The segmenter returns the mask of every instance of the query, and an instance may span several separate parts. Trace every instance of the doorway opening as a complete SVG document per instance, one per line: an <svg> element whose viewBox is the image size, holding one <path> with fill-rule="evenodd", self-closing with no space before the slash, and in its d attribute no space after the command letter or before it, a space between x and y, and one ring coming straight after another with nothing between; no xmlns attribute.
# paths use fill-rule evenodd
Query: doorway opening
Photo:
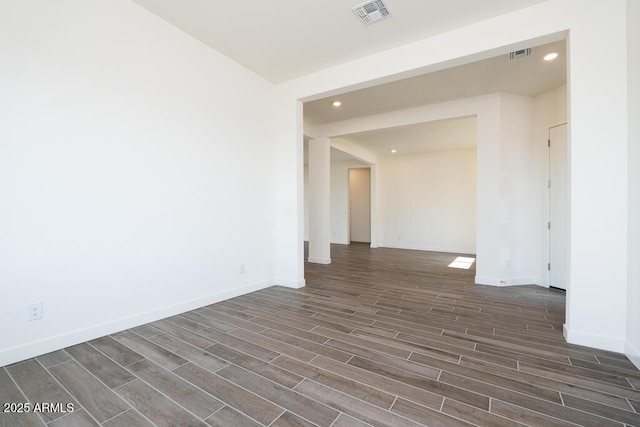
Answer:
<svg viewBox="0 0 640 427"><path fill-rule="evenodd" d="M348 181L349 189L349 238L350 242L354 242L371 243L371 172L370 168L351 168L349 171Z"/></svg>

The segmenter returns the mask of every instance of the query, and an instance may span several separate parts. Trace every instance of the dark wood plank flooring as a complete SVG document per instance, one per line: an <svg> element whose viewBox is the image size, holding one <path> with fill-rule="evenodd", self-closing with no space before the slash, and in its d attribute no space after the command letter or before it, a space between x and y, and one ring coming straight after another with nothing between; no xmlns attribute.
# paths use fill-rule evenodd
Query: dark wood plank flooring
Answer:
<svg viewBox="0 0 640 427"><path fill-rule="evenodd" d="M565 296L561 291L533 286L497 288L473 284L475 271L447 267L456 254L388 249L371 249L365 244L333 245L331 265L306 264L307 287L298 290L274 287L0 368L0 402L73 404L73 413L53 407L39 413L0 413L0 426L234 426L416 426L510 426L529 425L640 426L640 372L621 354L566 344L562 336Z"/></svg>

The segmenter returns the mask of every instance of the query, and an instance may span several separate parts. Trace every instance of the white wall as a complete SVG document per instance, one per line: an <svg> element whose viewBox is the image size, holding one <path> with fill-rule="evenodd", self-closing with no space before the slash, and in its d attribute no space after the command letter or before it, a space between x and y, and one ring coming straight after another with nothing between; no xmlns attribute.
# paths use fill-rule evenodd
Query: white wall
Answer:
<svg viewBox="0 0 640 427"><path fill-rule="evenodd" d="M346 244L350 244L349 211L349 168L357 168L368 167L369 165L356 160L331 162L331 243Z"/></svg>
<svg viewBox="0 0 640 427"><path fill-rule="evenodd" d="M474 254L476 246L476 149L465 149L390 156L383 157L378 165L380 183L379 192L382 213L379 223L379 246Z"/></svg>
<svg viewBox="0 0 640 427"><path fill-rule="evenodd" d="M640 221L637 220L640 216L640 122L638 118L640 114L640 57L638 53L640 49L640 2L633 0L627 0L628 12L628 44L627 48L629 85L628 89L629 103L628 121L629 131L629 276L627 302L627 331L625 352L640 370Z"/></svg>
<svg viewBox="0 0 640 427"><path fill-rule="evenodd" d="M569 342L620 351L624 350L627 328L627 312L629 247L628 230L629 199L628 160L628 120L626 0L593 0L586 8L581 0L549 0L537 5L344 64L285 83L278 86L280 108L287 113L279 117L280 134L286 138L280 141L280 160L292 160L278 163L280 188L288 188L286 184L292 180L301 183L302 163L292 162L301 148L302 120L293 113L300 100L310 100L354 89L373 85L509 52L515 49L569 37L569 130L571 165L571 233L566 335ZM285 229L278 236L280 248L292 248L296 239L301 242L303 234L296 222L287 227L285 209L278 213L278 223ZM301 264L293 264L284 257L279 257L278 271L292 274L286 280L300 274ZM291 206L297 202L302 219L302 197L290 192L279 192L282 206ZM478 202L494 198L493 189L499 180L496 176L485 194L478 190ZM479 118L477 132L482 133L485 119ZM478 168L485 159L478 149ZM479 254L486 249L478 246L478 266L482 261ZM601 173L593 174L594 164L599 165ZM498 225L487 221L490 230ZM603 141L607 142L607 150L602 149Z"/></svg>
<svg viewBox="0 0 640 427"><path fill-rule="evenodd" d="M535 212L542 211L542 205L532 197L534 185L534 177L533 173L537 166L533 154L533 100L529 97L502 93L500 99L500 204L497 210L500 218L500 257L502 281L507 284L534 284L543 283L544 278L536 275L536 267L532 260L536 246L534 242L539 233L541 224L535 222Z"/></svg>
<svg viewBox="0 0 640 427"><path fill-rule="evenodd" d="M0 285L3 303L0 312L0 366L39 354L272 284L275 278L275 144L272 85L127 0L98 1L83 0L4 2L0 16L0 128ZM44 319L27 323L27 304L42 301Z"/></svg>

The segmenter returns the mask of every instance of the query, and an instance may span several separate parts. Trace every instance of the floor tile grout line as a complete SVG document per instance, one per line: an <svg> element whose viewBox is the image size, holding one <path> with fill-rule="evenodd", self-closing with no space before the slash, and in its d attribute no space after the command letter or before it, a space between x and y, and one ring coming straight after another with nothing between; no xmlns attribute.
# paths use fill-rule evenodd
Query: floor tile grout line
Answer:
<svg viewBox="0 0 640 427"><path fill-rule="evenodd" d="M443 346L451 347L455 347L463 350L476 351L475 349L478 343L474 343L474 348L472 349L449 343L435 340L436 339L422 337L403 332L398 332L397 335L405 335L421 340L433 341ZM422 344L406 339L399 338L395 337L393 338L389 337L379 336L380 339L385 339L398 341L398 343L406 344L406 345L418 347L426 347L426 344ZM367 339L366 336L358 335L353 335L365 339ZM369 341L376 343L376 341L369 339ZM451 338L456 339L453 337L448 337L443 335L443 337ZM407 350L413 352L417 352L414 350ZM465 343L468 341L464 341ZM446 350L440 349L444 351Z"/></svg>
<svg viewBox="0 0 640 427"><path fill-rule="evenodd" d="M219 408L215 411L205 418L204 418L205 420L212 417L213 416L224 409L226 407L230 408L235 411L236 409L231 407L231 406L226 403L221 401L223 404L223 406Z"/></svg>
<svg viewBox="0 0 640 427"><path fill-rule="evenodd" d="M581 379L590 381L595 383L599 383L605 385L618 388L625 389L628 391L638 391L632 388L624 387L618 384L613 383L600 380L599 379L576 374L571 374ZM550 367L543 367L532 364L525 362L518 362L525 364L523 365L531 366L537 369L550 371L550 373L563 374L567 374L560 370L556 370ZM620 378L624 378L628 383L628 377L621 377L618 375L612 375ZM543 375L533 374L539 376ZM529 373L531 372L523 371Z"/></svg>
<svg viewBox="0 0 640 427"><path fill-rule="evenodd" d="M209 414L205 417L200 417L184 406L150 383L144 379L138 376L132 372L138 381L141 381L152 389L157 392L176 405L191 415L196 419L202 421L212 415L215 411ZM179 378L183 381L206 394L208 396L212 397L221 403L224 408L225 403L219 399L198 387L194 384L169 370L157 364L149 359L145 359L154 364L159 368L164 370ZM126 399L121 397L124 400L133 408L137 409L134 405L130 404Z"/></svg>
<svg viewBox="0 0 640 427"><path fill-rule="evenodd" d="M553 359L549 359L539 352L548 353L547 350L535 349L535 353L531 354L524 353L518 349L504 349L514 353L523 354L531 357L553 361ZM490 343L480 342L481 345L498 349L502 348L501 344L510 344L515 345L519 347L523 347L523 344L518 344L506 342ZM570 357L576 357L566 355L559 353L551 353L557 357L566 358L568 362ZM571 363L567 363L563 365L569 366ZM480 339L484 339L484 337L479 336ZM588 367L583 369L589 369ZM594 370L596 372L600 371Z"/></svg>
<svg viewBox="0 0 640 427"><path fill-rule="evenodd" d="M386 409L368 402L356 396L349 395L342 391L321 383L312 379L306 378L305 377L305 381L312 382L331 389L341 394L344 394L354 399L389 413L394 415L405 419L415 423L416 422L400 414L396 413L391 410L399 397L388 392L384 393L390 394L395 397L390 407ZM341 410L328 405L302 393L299 393L304 396L321 404L329 407L341 413L344 412ZM425 406L407 399L407 400L420 405L421 406ZM335 373L333 374L341 376L340 374ZM425 425L423 424L418 422L418 424ZM352 381L359 382L352 379ZM369 386L375 389L375 387ZM383 391L382 389L378 391ZM350 414L345 414L350 416Z"/></svg>
<svg viewBox="0 0 640 427"><path fill-rule="evenodd" d="M171 354L184 360L189 361L183 357L182 357L160 345L151 340L144 337L128 329L126 332L132 333L136 335L141 339L151 344L161 348ZM137 350L122 342L117 340L120 344L141 355L145 359L152 361L152 359L142 354ZM131 365L140 361L140 360L126 365L125 368ZM184 366L186 363L184 363L176 367ZM180 339L177 336L176 338Z"/></svg>
<svg viewBox="0 0 640 427"><path fill-rule="evenodd" d="M496 387L510 391L513 391L504 387L489 383L459 374L452 372L446 371L445 369L435 368L431 366L421 364L417 362L411 361L411 362L428 367L432 369L440 370L439 371L437 378L433 380L459 389L479 395L485 397L490 398L491 396L486 395L482 393L471 390L452 384L450 384L440 380L440 378L444 372L449 374L463 377L471 379L482 383L491 386ZM431 378L405 370L405 369L386 364L382 362L377 362L373 359L369 359L365 356L358 356L364 359L384 365L392 367L406 372L410 374L417 375L428 379L432 379ZM447 397L438 393L418 387L412 385L408 383L403 383L405 385L429 392L438 396ZM381 374L377 374L372 372L385 378L393 380L393 378L388 377ZM450 400L458 401L457 400L449 397ZM363 370L363 368L358 368ZM411 400L406 398L404 399Z"/></svg>
<svg viewBox="0 0 640 427"><path fill-rule="evenodd" d="M242 389L264 400L273 404L283 411L283 412L278 415L270 425L278 419L283 413L287 411L287 409L282 407L282 406L275 403L270 400L263 397L254 392L243 387L221 376L216 373L212 373L221 379L225 381L229 382ZM251 420L252 420L259 424L264 424L259 421L248 414L239 409L240 408L233 407L225 402L222 401L225 405L242 414ZM210 414L207 418L211 417L214 414ZM214 396L218 401L218 398Z"/></svg>
<svg viewBox="0 0 640 427"><path fill-rule="evenodd" d="M98 348L93 345L90 341L84 342L93 348L109 360L116 364L117 366L121 367L127 371L127 372L131 372L126 368L130 365L146 358L138 353L134 350L127 346L114 339L114 341L115 341L124 346L128 349L135 352L135 353L141 355L142 359L137 360L126 365L123 365L119 363L114 359L107 354L102 351ZM128 383L132 381L122 384L123 385Z"/></svg>
<svg viewBox="0 0 640 427"><path fill-rule="evenodd" d="M285 332L274 330L269 328L265 328L265 330L269 330L294 338L298 339L307 343L320 346L324 346L326 342L332 340L329 338L322 344L299 337L289 334ZM273 339L284 344L291 345L301 350L308 351L314 353L314 351L308 350L304 348L294 344L287 343L287 342L264 335L265 337ZM328 347L325 349L329 350L332 348ZM321 334L317 336L322 336ZM316 352L316 357L318 355ZM341 351L336 349L334 350Z"/></svg>
<svg viewBox="0 0 640 427"><path fill-rule="evenodd" d="M208 351L207 348L217 344L227 347L230 347L225 344L221 342L212 340L204 336L197 334L199 336L203 338L207 339L212 342L212 344L203 349L188 342L170 333L164 332L168 335L184 343L189 346L193 347L199 351L205 352L211 356L224 361L228 363L233 363L225 359ZM200 365L196 362L192 361L173 352L167 348L160 344L153 341L150 342L167 351L187 361L187 362L173 369L177 369L189 363L196 365L203 369L215 374L218 371L224 368L225 366L221 367L215 371L212 371L208 368ZM234 349L236 351L245 355L256 358L256 357L240 350ZM258 346L266 350L269 350L265 348L260 346ZM236 328L229 332L231 332L239 328ZM228 335L226 333L218 331L219 332ZM130 349L134 351L136 349ZM151 360L149 359L145 357L145 359ZM131 365L130 363L127 367Z"/></svg>
<svg viewBox="0 0 640 427"><path fill-rule="evenodd" d="M75 409L73 410L75 411L66 413L58 418L44 423L48 426L55 422L58 422L73 416L73 414L78 412L79 411ZM93 416L84 408L79 409L85 412L86 412L88 416L92 419L97 422ZM96 423L100 426L103 425L100 423ZM116 416L120 415L121 414L117 414ZM125 410L123 413L126 412Z"/></svg>
<svg viewBox="0 0 640 427"><path fill-rule="evenodd" d="M34 403L29 399L24 391L20 386L15 378L13 378L13 377L9 371L6 366L5 367L1 367L5 372L9 378L11 380L18 390L22 395L25 401L25 402ZM44 426L48 424L41 413L38 413L37 415L39 419L43 422ZM14 366L28 361L31 359L27 359L27 360L19 362L19 363L11 365L9 366ZM40 365L42 366L41 362Z"/></svg>
<svg viewBox="0 0 640 427"><path fill-rule="evenodd" d="M324 372L327 372L338 377L343 378L351 382L357 383L378 391L385 394L395 397L394 402L398 398L395 394L367 384L333 371L311 364L311 362L321 355L319 355L310 362L300 362L305 364L318 369ZM302 381L299 382L294 388L298 387L301 384L306 380L314 382L322 385L336 391L341 393L346 394L345 392L335 388L327 384L320 382L313 378L311 378L298 374L295 372L281 367L277 365L273 365L281 368L288 372L302 377ZM390 409L388 408L384 408L380 406L366 401L355 396L349 395L349 396L365 402L375 407L382 409ZM347 362L343 362L335 361L338 363L347 364ZM352 358L356 356L353 354Z"/></svg>
<svg viewBox="0 0 640 427"><path fill-rule="evenodd" d="M249 331L243 329L246 333L260 336L268 341L274 341L273 345L281 344L285 347L289 348L290 347L301 352L305 352L318 355L314 352L295 345L284 342L264 335ZM277 353L281 355L286 353L281 353L273 349L268 348L258 344L256 344L252 341L248 341L243 339L242 340L249 343L263 348L269 351ZM235 338L240 339L234 335L229 335ZM297 356L290 356L297 359ZM316 357L314 356L312 359Z"/></svg>
<svg viewBox="0 0 640 427"><path fill-rule="evenodd" d="M446 369L438 368L420 363L413 360L408 360L408 361L418 365L424 366L429 368L434 369L439 371L436 381L441 382L440 379L443 373L447 372L448 374L460 376L471 379L492 387L497 387L502 389L509 390L508 388L498 385L490 383L474 378L468 377L464 375L454 372L448 371ZM409 374L416 374L411 371L398 367L381 362L377 362L382 364L388 366L401 370ZM536 387L558 393L561 391L550 389L546 387L536 385ZM467 391L475 393L487 397L491 397L480 393L460 387L453 385L454 387L461 388ZM371 361L376 362L374 359L367 358L366 356L361 356L355 355L352 357L360 357L367 360ZM521 382L523 381L514 380L510 378L502 377L512 381ZM472 370L477 371L477 369L469 367L465 368ZM536 397L525 393L521 393L527 396ZM406 359L397 358L400 360L404 360ZM444 361L442 362L448 363L452 363ZM388 357L394 357L393 355ZM499 365L495 366L503 367Z"/></svg>
<svg viewBox="0 0 640 427"><path fill-rule="evenodd" d="M260 398L261 399L271 403L272 404L283 410L283 413L288 411L288 409L277 403L272 401L272 400L260 395L256 392L249 389L239 384L220 375L217 372L213 374L224 381L226 381L242 389L247 392ZM237 408L232 408L235 410L242 413L246 416L262 425L258 420L241 411ZM234 364L234 365L241 369L247 370L243 368ZM282 414L282 413L276 417L276 421ZM272 382L272 380L268 380Z"/></svg>
<svg viewBox="0 0 640 427"><path fill-rule="evenodd" d="M334 315L334 316L338 314L348 316L352 316L350 317L361 315L371 315L367 313L355 311L355 313L348 314L340 312L339 310L325 309L327 310L318 311L314 311L314 313L311 317L315 316L316 315ZM289 309L297 309L297 307L285 303L283 304L290 306L291 308ZM276 299L278 299L282 301L287 301L281 298L277 297L276 297ZM365 325L371 325L368 323L362 323Z"/></svg>
<svg viewBox="0 0 640 427"><path fill-rule="evenodd" d="M634 380L640 381L640 372L638 372L638 378L629 377L625 373L621 373L620 370L630 371L628 373L636 373L635 371L620 367L616 366L607 366L605 367L614 370L609 374L620 378L624 378L628 382L629 378L636 379ZM583 366L579 364L575 365L572 360L570 365L574 367L591 371L598 373L602 373L602 370L597 369L593 369L587 366ZM605 365L600 364L601 366L605 366Z"/></svg>
<svg viewBox="0 0 640 427"><path fill-rule="evenodd" d="M420 402L415 401L408 397L404 397L397 395L397 394L363 382L329 370L315 365L311 365L320 369L325 370L354 382L359 383L384 393L396 396L396 398L400 397L406 400L419 404L423 406ZM422 391L444 398L445 396L435 392L428 390L406 383L402 383L402 382L386 376L372 372L354 365L351 365L347 363L342 363L351 367L380 377L385 380L397 381L406 386L412 388ZM355 355L352 357L360 357L372 361L374 360L368 359L364 356Z"/></svg>
<svg viewBox="0 0 640 427"><path fill-rule="evenodd" d="M297 394L315 402L321 405L331 409L335 409L326 404L304 394L294 389L306 380L310 380L308 378L301 376L302 380L293 388L288 389ZM218 376L244 389L249 392L254 394L271 403L285 410L285 412L293 412L288 409L279 404L264 396L262 396L257 393L247 389L243 386L225 378L219 375ZM234 366L239 368L255 375L262 376L235 364ZM282 385L266 377L261 377L274 384ZM314 424L316 424L308 420L299 414L294 414ZM289 388L284 386L282 387ZM287 369L281 368L285 370ZM299 361L305 363L305 362Z"/></svg>
<svg viewBox="0 0 640 427"><path fill-rule="evenodd" d="M442 369L438 377L438 381L460 389L480 395L489 398L493 397L492 396L449 383L440 380L441 375L446 372L447 374L467 378L477 382L479 382L488 386L493 387L499 388L510 392L514 392L528 397L540 400L546 402L553 403L553 402L543 399L533 395L516 391L503 386L487 382L479 379L466 376L459 373L447 371L446 369ZM560 394L560 391L559 391L536 385L536 387L546 390L554 392ZM502 377L501 377L512 381L521 382L510 378ZM476 369L467 367L469 369L475 370ZM456 400L451 398L449 397L452 400Z"/></svg>
<svg viewBox="0 0 640 427"><path fill-rule="evenodd" d="M154 341L149 341L156 345L164 350L181 358L187 362L172 369L169 369L155 362L147 357L127 365L126 367L125 367L128 371L130 366L143 360L147 360L171 372L177 369L185 366L190 363L196 365L205 370L212 373L215 373L221 369L222 369L226 366L222 366L215 371L212 371L208 368L200 365L196 362L192 361L173 352L161 344L157 343ZM192 347L198 351L207 353L211 356L224 361L227 363L232 363L212 353L205 349L196 346L176 336L169 333L164 333L178 340L187 345ZM212 341L212 345L219 344L224 345L216 341ZM134 351L136 350L126 346ZM208 348L212 346L208 346Z"/></svg>
<svg viewBox="0 0 640 427"><path fill-rule="evenodd" d="M553 415L548 414L529 408L513 403L507 402L500 399L494 398L495 401L525 409L525 410L547 417L552 418L559 421L563 423L567 423L571 425L580 427L580 425L567 420L563 418L559 418ZM503 416L494 412L490 413L494 415ZM624 426L619 426L622 427Z"/></svg>
<svg viewBox="0 0 640 427"><path fill-rule="evenodd" d="M348 377L339 373L331 371L327 369L308 363L312 366L321 370L327 372L355 383L364 385L365 386L378 391L395 397L394 402L397 400L398 396L392 392L386 391L375 386L370 385L357 380L353 378ZM305 380L311 381L332 389L343 394L348 394L340 390L325 384L319 382L311 378L304 377L304 381ZM356 396L349 395L349 396L369 404L377 408L386 409L379 406L365 401ZM386 408L387 410L390 408Z"/></svg>
<svg viewBox="0 0 640 427"><path fill-rule="evenodd" d="M604 391L595 389L587 386L578 385L577 387L588 391L597 393L613 397L622 397L608 392ZM529 375L534 376L539 378L545 381L551 380L555 382L564 382L561 380L552 378L535 373L530 372L526 371L519 371ZM536 386L545 389L559 393L567 393L555 389L536 384ZM595 403L604 403L592 400L585 397L575 396L583 399L591 401ZM607 383L603 383L610 387L619 388L621 387ZM498 375L499 377L514 380L503 375ZM504 368L508 370L512 370L514 369L508 368ZM473 368L467 367L470 369L475 369Z"/></svg>
<svg viewBox="0 0 640 427"><path fill-rule="evenodd" d="M132 407L125 411L107 420L105 420L102 424L98 424L101 426L105 424L110 421L114 420L114 419L123 415L130 411L138 414L146 420L152 425L155 426L156 424L154 423L148 418L134 407L132 405Z"/></svg>
<svg viewBox="0 0 640 427"><path fill-rule="evenodd" d="M614 419L601 415L597 413L587 412L578 408L568 406L564 404L564 400L562 396L562 392L556 390L552 390L560 395L561 402L560 406L574 410L580 411L592 416L598 417L617 422L621 422ZM496 387L498 387L510 392L515 393L521 394L530 398L543 401L552 404L558 405L557 403L551 402L536 396L534 396L519 392L501 386L488 383L480 380L474 379L476 381ZM596 402L590 399L587 399L582 397L574 396L584 400L586 400L606 406L614 409L621 410L620 408L616 408L605 404L600 402ZM517 406L521 406L514 403L506 402ZM539 412L548 416L552 415ZM461 374L449 373L455 375L459 375ZM473 390L464 389L472 392ZM502 401L501 400L496 398L496 400ZM538 386L538 387L545 388L545 387ZM524 409L533 410L528 408ZM492 396L486 396L490 398Z"/></svg>
<svg viewBox="0 0 640 427"><path fill-rule="evenodd" d="M99 425L102 425L97 419L94 414L91 413L72 392L59 381L57 377L46 368L41 362L36 359L34 359L48 374L69 396L73 398L80 407ZM70 355L69 355L73 361L79 365L83 369L92 376L94 375L81 365ZM129 406L128 402L122 401ZM109 390L113 392L112 390L105 385ZM71 361L65 361L65 363L69 363ZM126 412L126 410L121 412L121 413ZM61 364L55 365L60 366ZM119 399L121 398L116 395ZM103 385L103 383L98 379Z"/></svg>
<svg viewBox="0 0 640 427"><path fill-rule="evenodd" d="M52 365L48 366L45 367L46 369L51 368L64 363L67 361L65 360L60 362L59 362ZM66 352L66 348L64 348L56 351L62 351L68 357L72 357ZM45 353L45 355L35 357L39 362L39 358L46 355ZM44 368L44 363L40 362L42 365Z"/></svg>
<svg viewBox="0 0 640 427"><path fill-rule="evenodd" d="M204 329L206 329L207 326L197 322L191 319L184 316L185 313L189 313L190 311L187 312L165 318L160 320L168 321L167 322L175 326L186 330L195 333ZM171 320L175 317L179 317L183 318L188 321L195 323L201 327L198 330L194 331L186 328L180 325L174 320Z"/></svg>
<svg viewBox="0 0 640 427"><path fill-rule="evenodd" d="M171 332L163 331L164 333L157 336L165 335L170 336L186 344L199 350L204 350L204 349L187 341ZM197 333L210 328L207 327L206 327L201 330L197 332L191 331L187 329L177 325L174 326L185 331L190 332L199 337L207 340L212 342L211 346L212 345L218 343L218 342L202 335ZM147 340L150 342L162 348L171 353L178 355L160 344L159 344L152 340ZM217 332L223 333L225 332L218 331ZM216 330L212 328L211 329Z"/></svg>
<svg viewBox="0 0 640 427"><path fill-rule="evenodd" d="M584 413L588 415L602 418L613 422L620 423L623 425L627 425L628 424L623 421L617 420L613 418L597 413L591 412L587 412L586 410L570 406L564 406L571 409L577 411ZM629 411L624 411L630 413L634 415L635 415L635 412ZM588 399L583 399L586 400L590 400ZM597 403L599 402L595 402L593 403ZM613 409L617 409L619 408L615 408Z"/></svg>
<svg viewBox="0 0 640 427"><path fill-rule="evenodd" d="M185 316L182 316L189 320L193 322L203 326L203 329L211 328L220 332L226 332L215 328L215 327L202 323ZM228 325L234 328L229 331L236 329L238 327L237 326L229 324ZM194 310L190 310L190 311L180 314L181 315L187 313L191 313L196 311ZM182 327L170 321L168 321L178 327ZM220 321L218 322L222 323L227 324L226 322ZM207 316L196 313L204 317L208 317ZM217 321L219 321L216 319L210 318ZM194 330L189 332L194 332L195 334ZM185 328L184 328L182 329L189 330ZM165 319L160 319L163 320Z"/></svg>

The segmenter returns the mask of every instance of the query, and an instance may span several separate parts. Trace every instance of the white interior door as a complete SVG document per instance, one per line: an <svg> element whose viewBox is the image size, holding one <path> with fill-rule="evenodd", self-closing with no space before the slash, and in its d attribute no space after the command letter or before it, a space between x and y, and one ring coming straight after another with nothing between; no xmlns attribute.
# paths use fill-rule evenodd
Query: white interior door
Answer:
<svg viewBox="0 0 640 427"><path fill-rule="evenodd" d="M563 124L549 129L549 285L555 287L567 290L567 287L568 218L568 182L567 167L568 163L567 154L567 125Z"/></svg>
<svg viewBox="0 0 640 427"><path fill-rule="evenodd" d="M350 227L350 241L371 243L371 181L370 168L354 168L349 170L349 195Z"/></svg>

